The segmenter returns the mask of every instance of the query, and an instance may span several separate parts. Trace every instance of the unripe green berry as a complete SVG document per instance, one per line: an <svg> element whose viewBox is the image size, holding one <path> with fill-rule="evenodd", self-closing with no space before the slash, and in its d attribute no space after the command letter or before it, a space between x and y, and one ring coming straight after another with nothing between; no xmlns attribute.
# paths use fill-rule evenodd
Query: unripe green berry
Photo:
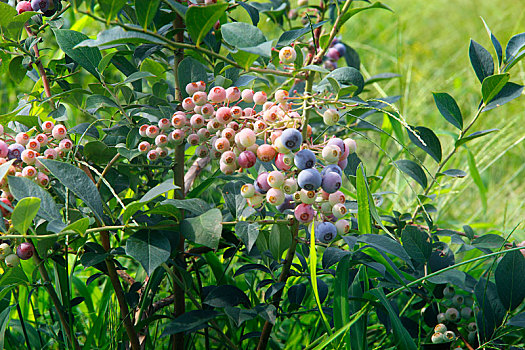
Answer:
<svg viewBox="0 0 525 350"><path fill-rule="evenodd" d="M468 333L468 337L467 338L468 342L472 344L476 343L477 339L477 333L476 331L472 331Z"/></svg>
<svg viewBox="0 0 525 350"><path fill-rule="evenodd" d="M450 286L448 286L444 288L443 293L444 297L448 299L452 299L455 295L455 289L452 287Z"/></svg>
<svg viewBox="0 0 525 350"><path fill-rule="evenodd" d="M336 125L339 120L339 116L338 112L334 109L327 109L323 114L323 121L326 125L331 126Z"/></svg>
<svg viewBox="0 0 525 350"><path fill-rule="evenodd" d="M443 334L438 332L436 333L434 333L431 338L432 343L436 344L440 343L444 343L442 342L444 341Z"/></svg>
<svg viewBox="0 0 525 350"><path fill-rule="evenodd" d="M469 319L474 316L473 310L469 307L465 307L461 309L461 317L464 319Z"/></svg>
<svg viewBox="0 0 525 350"><path fill-rule="evenodd" d="M453 304L458 307L462 306L464 302L464 297L462 295L456 294L452 299Z"/></svg>
<svg viewBox="0 0 525 350"><path fill-rule="evenodd" d="M447 330L447 328L445 324L441 323L437 324L434 328L434 332L437 333L445 333Z"/></svg>
<svg viewBox="0 0 525 350"><path fill-rule="evenodd" d="M445 315L447 320L451 322L455 322L459 321L460 317L458 310L454 308L450 308L446 310Z"/></svg>
<svg viewBox="0 0 525 350"><path fill-rule="evenodd" d="M8 243L3 243L1 244L0 245L0 260L4 260L6 257L12 253L12 250Z"/></svg>
<svg viewBox="0 0 525 350"><path fill-rule="evenodd" d="M437 321L438 323L442 323L446 321L447 320L446 317L445 313L439 313L437 316Z"/></svg>
<svg viewBox="0 0 525 350"><path fill-rule="evenodd" d="M454 332L452 331L446 331L443 335L444 340L448 342L454 341L456 338L456 336Z"/></svg>
<svg viewBox="0 0 525 350"><path fill-rule="evenodd" d="M20 263L20 258L15 254L9 254L11 255L7 255L5 259L5 262L8 267L15 267L19 265Z"/></svg>
<svg viewBox="0 0 525 350"><path fill-rule="evenodd" d="M474 322L470 322L472 323L469 323L467 327L468 331L472 332L476 332L478 328L476 323Z"/></svg>

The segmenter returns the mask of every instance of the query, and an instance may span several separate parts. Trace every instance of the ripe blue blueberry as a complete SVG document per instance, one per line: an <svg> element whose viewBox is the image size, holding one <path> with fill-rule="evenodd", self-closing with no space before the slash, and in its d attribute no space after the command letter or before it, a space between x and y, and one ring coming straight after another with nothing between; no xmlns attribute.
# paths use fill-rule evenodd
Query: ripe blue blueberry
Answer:
<svg viewBox="0 0 525 350"><path fill-rule="evenodd" d="M308 168L312 168L316 163L316 157L314 153L310 150L306 149L303 149L296 153L294 157L294 162L297 168L301 170L307 169Z"/></svg>
<svg viewBox="0 0 525 350"><path fill-rule="evenodd" d="M330 164L326 166L325 166L322 171L321 173L324 177L327 173L331 172L334 172L338 174L338 175L342 177L343 172L339 166L335 164Z"/></svg>
<svg viewBox="0 0 525 350"><path fill-rule="evenodd" d="M291 150L293 150L299 147L303 141L302 135L300 131L296 129L292 128L289 128L284 130L281 135L281 141L283 145L287 148Z"/></svg>
<svg viewBox="0 0 525 350"><path fill-rule="evenodd" d="M268 183L267 179L269 174L266 172L264 172L260 174L259 175L254 183L254 188L255 186L256 191L262 194L265 194L271 187Z"/></svg>
<svg viewBox="0 0 525 350"><path fill-rule="evenodd" d="M323 190L328 193L332 193L336 192L340 188L342 184L342 180L340 175L335 172L327 172L322 178L322 185L321 185Z"/></svg>
<svg viewBox="0 0 525 350"><path fill-rule="evenodd" d="M285 194L285 198L284 202L276 207L281 213L288 209L293 210L295 207L295 203L293 199L293 196L288 194Z"/></svg>
<svg viewBox="0 0 525 350"><path fill-rule="evenodd" d="M337 43L333 45L333 49L334 48L339 52L340 56L344 56L346 52L346 48L344 44L340 43Z"/></svg>
<svg viewBox="0 0 525 350"><path fill-rule="evenodd" d="M31 2L31 6L34 12L35 11L39 11L39 10L43 12L47 11L49 6L49 0L32 0Z"/></svg>
<svg viewBox="0 0 525 350"><path fill-rule="evenodd" d="M17 158L15 159L21 160L21 155L25 148L23 145L16 143L12 144L8 147L8 158L9 160L13 159Z"/></svg>
<svg viewBox="0 0 525 350"><path fill-rule="evenodd" d="M297 180L300 187L306 190L311 191L315 191L320 187L322 182L322 178L319 172L316 169L310 168L301 171L298 176Z"/></svg>
<svg viewBox="0 0 525 350"><path fill-rule="evenodd" d="M316 239L323 243L328 243L330 242L336 237L337 233L337 229L335 225L333 223L329 222L321 222L323 223L319 223L315 229L315 233Z"/></svg>

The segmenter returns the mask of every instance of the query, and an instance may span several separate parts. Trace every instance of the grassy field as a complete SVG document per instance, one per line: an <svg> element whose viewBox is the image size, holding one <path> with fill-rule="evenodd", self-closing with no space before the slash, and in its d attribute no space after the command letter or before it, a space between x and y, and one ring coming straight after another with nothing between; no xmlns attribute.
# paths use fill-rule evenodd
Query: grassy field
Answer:
<svg viewBox="0 0 525 350"><path fill-rule="evenodd" d="M359 14L344 27L342 38L358 51L364 64L363 73L372 75L383 72L394 72L400 74L401 78L380 85L379 94L402 95L399 105L403 115L410 124L427 126L436 131L441 140L444 156L452 149L454 127L444 121L437 110L432 97L434 91L448 92L457 100L466 121L471 120L480 100L480 85L470 65L468 54L469 39L473 39L494 52L481 18L482 16L504 47L511 36L525 31L525 2L464 1L460 0L440 2L391 0L386 2L394 11L374 10ZM444 182L440 201L440 222L455 225L470 224L481 232L493 229L508 232L525 219L525 183L523 179L525 175L525 129L523 125L525 118L524 102L522 98L483 115L471 131L499 128L499 132L474 141L460 151L447 167L462 169L469 173L468 160L469 151L473 154L486 191L487 209L484 210L478 188L469 176L464 179ZM513 68L512 81L521 84L525 83L525 67L522 63ZM406 192L406 182L400 180L398 174L392 178L389 190L399 193ZM525 234L521 225L513 237L525 239ZM431 171L435 171L436 164L428 158L425 163ZM399 196L395 205L402 208L405 200Z"/></svg>

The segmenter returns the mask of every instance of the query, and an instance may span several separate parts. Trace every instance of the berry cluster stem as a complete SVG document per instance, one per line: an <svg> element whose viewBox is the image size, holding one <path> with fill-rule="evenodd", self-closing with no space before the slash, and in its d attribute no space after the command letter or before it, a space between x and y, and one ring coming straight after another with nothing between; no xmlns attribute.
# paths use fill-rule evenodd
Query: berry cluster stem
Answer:
<svg viewBox="0 0 525 350"><path fill-rule="evenodd" d="M311 109L308 105L312 90L313 84L313 82L315 78L315 72L313 71L311 72L310 72L306 81L305 88L305 98L303 102L303 115L302 130L302 134L303 140L307 140L308 131L309 115L310 117Z"/></svg>
<svg viewBox="0 0 525 350"><path fill-rule="evenodd" d="M185 195L185 181L184 177L185 155L185 144L181 143L175 150L175 156L173 169L174 183L179 188L174 191L174 195L176 199L184 199ZM173 69L175 92L175 98L178 102L183 100L182 89L180 85L178 71L179 65L184 58L184 52L183 48L179 47L174 49L174 58ZM185 313L185 293L183 288L179 285L175 283L174 288L175 303L174 304L174 317L179 317ZM174 29L178 30L174 38L174 43L184 43L184 20L177 14L173 22ZM181 267L185 269L186 265L184 254L184 246L185 240L183 234L179 231L179 243L176 255L175 260ZM171 337L172 350L182 350L185 348L184 333L177 333ZM175 265L173 271L175 275L182 279ZM181 209L181 216L180 220L183 220L184 213Z"/></svg>
<svg viewBox="0 0 525 350"><path fill-rule="evenodd" d="M297 244L297 238L299 226L298 220L294 220L291 226L292 236L292 242L290 247L287 252L286 256L280 276L278 282L286 283L289 276L290 269L294 258ZM263 328L259 341L257 348L257 350L263 350L267 348L268 341L273 327L273 324L268 321L266 321ZM276 293L273 297L273 304L278 310L284 288Z"/></svg>

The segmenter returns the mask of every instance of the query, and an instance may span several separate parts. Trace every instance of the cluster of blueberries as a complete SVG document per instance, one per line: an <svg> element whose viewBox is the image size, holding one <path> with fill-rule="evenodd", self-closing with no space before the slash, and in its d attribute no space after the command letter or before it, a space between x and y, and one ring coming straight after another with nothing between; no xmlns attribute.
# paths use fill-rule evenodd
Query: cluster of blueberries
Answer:
<svg viewBox="0 0 525 350"><path fill-rule="evenodd" d="M443 295L445 298L445 303L450 305L445 311L437 315L437 320L438 324L434 327L431 339L432 343L446 343L455 341L458 337L455 331L459 332L457 325L462 321L466 322L466 329L468 333L467 340L469 344L473 344L477 343L477 323L472 321L474 317L474 311L472 308L474 301L472 297L456 293L455 289L451 286L446 286L443 291ZM462 350L461 346L457 346L453 350Z"/></svg>
<svg viewBox="0 0 525 350"><path fill-rule="evenodd" d="M297 220L304 224L319 220L314 227L318 241L328 243L339 234L347 233L350 228L349 222L343 218L347 213L345 194L339 190L342 184L343 170L347 165L349 154L355 152L356 144L354 140L333 137L314 144L310 139L312 131L308 125L305 139L301 129L302 117L298 112L302 105L301 97L290 97L288 91L278 89L270 100L264 91L242 90L236 87L224 88L220 86L213 86L208 93L204 82L189 83L185 88L189 96L182 101L182 111L175 112L171 119L163 118L156 124L145 124L140 127L139 134L146 139L139 143L138 148L151 161L168 156L176 146L185 142L195 147L196 157L208 157L219 161L219 168L225 175L253 167L258 159L273 165L274 171L260 173L253 184L247 184L240 190L250 206L260 208L267 202L281 211L293 210ZM331 108L324 110L323 119L327 125L334 125L340 118L337 110Z"/></svg>
<svg viewBox="0 0 525 350"><path fill-rule="evenodd" d="M42 12L43 15L47 17L53 16L56 12L56 8L53 5L53 0L32 0L30 1L18 1L17 6L16 4L16 9L19 14L29 11Z"/></svg>

